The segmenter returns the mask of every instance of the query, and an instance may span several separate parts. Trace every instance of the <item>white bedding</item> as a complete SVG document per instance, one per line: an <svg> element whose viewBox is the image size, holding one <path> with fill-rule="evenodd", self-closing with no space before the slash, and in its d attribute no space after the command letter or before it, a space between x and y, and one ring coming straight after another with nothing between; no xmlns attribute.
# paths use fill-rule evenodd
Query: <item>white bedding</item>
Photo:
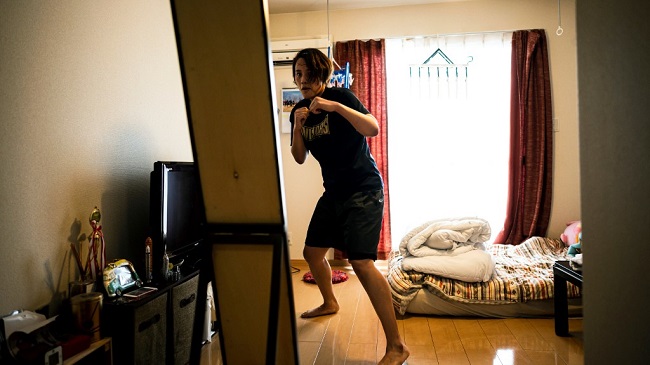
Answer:
<svg viewBox="0 0 650 365"><path fill-rule="evenodd" d="M399 247L400 253L403 257L402 266L404 270L413 270L468 282L484 282L490 280L493 273L495 264L491 254L485 251L484 242L490 239L491 232L489 224L484 218L466 218L440 219L427 222L411 230L402 240Z"/></svg>
<svg viewBox="0 0 650 365"><path fill-rule="evenodd" d="M490 280L494 271L495 263L491 255L487 252L483 250L474 249L458 255L452 256L439 256L417 257L412 256L406 257L402 260L402 268L405 270L413 270L425 273L438 275L443 277L470 282L485 282Z"/></svg>

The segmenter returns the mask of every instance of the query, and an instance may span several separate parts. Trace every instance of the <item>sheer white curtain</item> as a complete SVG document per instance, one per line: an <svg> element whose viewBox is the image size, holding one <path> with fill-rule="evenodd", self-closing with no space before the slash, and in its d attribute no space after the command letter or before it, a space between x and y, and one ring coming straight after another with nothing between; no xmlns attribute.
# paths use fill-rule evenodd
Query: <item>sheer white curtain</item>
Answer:
<svg viewBox="0 0 650 365"><path fill-rule="evenodd" d="M511 32L386 40L389 175L391 203L391 230L395 249L404 235L413 228L432 219L463 217L479 217L488 220L492 229L492 241L503 225L506 211L509 147L509 121ZM448 61L439 53L426 63L429 67L418 67L438 49L448 56ZM450 60L454 66L445 67Z"/></svg>

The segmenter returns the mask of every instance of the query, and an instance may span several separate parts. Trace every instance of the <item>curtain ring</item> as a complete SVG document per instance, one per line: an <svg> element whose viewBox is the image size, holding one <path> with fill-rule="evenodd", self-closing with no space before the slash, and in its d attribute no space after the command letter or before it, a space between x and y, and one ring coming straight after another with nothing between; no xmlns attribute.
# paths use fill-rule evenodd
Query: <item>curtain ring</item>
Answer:
<svg viewBox="0 0 650 365"><path fill-rule="evenodd" d="M561 35L563 34L563 28L560 26L559 25L556 31L556 35L560 36Z"/></svg>

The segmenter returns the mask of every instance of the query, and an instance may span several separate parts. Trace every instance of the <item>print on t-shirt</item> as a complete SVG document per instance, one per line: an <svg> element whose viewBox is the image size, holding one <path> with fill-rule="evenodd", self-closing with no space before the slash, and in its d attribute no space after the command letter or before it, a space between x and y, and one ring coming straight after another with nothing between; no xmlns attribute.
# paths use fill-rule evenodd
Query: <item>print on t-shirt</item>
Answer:
<svg viewBox="0 0 650 365"><path fill-rule="evenodd" d="M330 134L328 115L326 115L323 121L320 123L311 127L303 127L301 132L303 137L306 141L312 141L322 136Z"/></svg>

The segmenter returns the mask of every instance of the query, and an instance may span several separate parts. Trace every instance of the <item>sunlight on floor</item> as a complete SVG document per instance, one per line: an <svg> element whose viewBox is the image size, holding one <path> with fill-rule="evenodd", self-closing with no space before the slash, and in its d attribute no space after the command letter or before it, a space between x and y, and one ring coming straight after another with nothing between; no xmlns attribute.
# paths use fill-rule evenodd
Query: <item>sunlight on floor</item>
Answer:
<svg viewBox="0 0 650 365"><path fill-rule="evenodd" d="M496 355L494 359L493 364L511 365L515 365L514 359L514 355L513 350L509 349L499 349L496 351Z"/></svg>

